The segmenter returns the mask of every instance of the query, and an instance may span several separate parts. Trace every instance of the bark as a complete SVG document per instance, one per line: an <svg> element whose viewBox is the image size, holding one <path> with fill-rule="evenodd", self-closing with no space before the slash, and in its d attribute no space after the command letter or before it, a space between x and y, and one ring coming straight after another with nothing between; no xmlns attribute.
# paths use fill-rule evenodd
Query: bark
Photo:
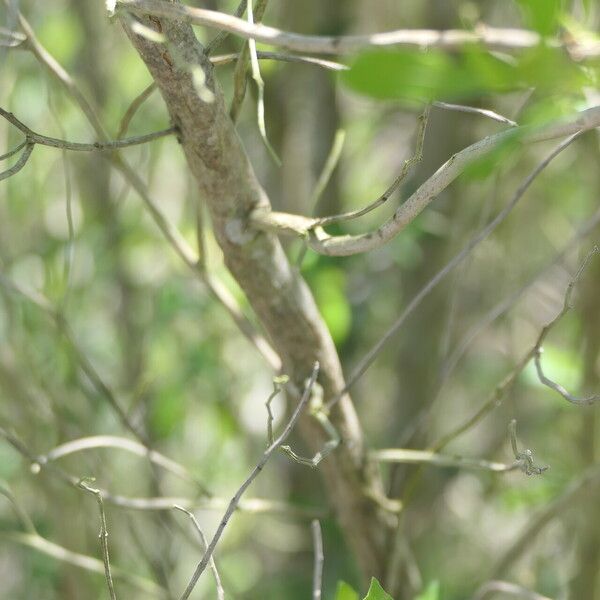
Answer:
<svg viewBox="0 0 600 600"><path fill-rule="evenodd" d="M285 371L298 388L310 373L315 359L321 363L319 380L326 398L337 394L344 387L343 376L336 350L307 285L288 261L278 240L272 234L245 231L244 224L249 213L258 207L269 208L269 199L259 183L226 110L221 90L213 75L213 69L196 38L190 25L151 17L143 22L166 36L167 44L159 44L134 34L123 21L126 32L157 83L174 125L180 129L179 139L189 166L211 215L215 235L223 252L225 263L243 290L282 359ZM343 440L340 447L319 466L331 504L363 574L379 576L383 570L383 551L385 536L391 520L375 499L382 494L382 486L374 467L367 461L361 429L351 400L347 395L336 406L330 418ZM301 432L311 451L321 448L325 440L322 430L311 418L305 417L301 423ZM201 99L194 85L191 72L199 68L204 72L206 87ZM205 101L213 94L212 102Z"/></svg>

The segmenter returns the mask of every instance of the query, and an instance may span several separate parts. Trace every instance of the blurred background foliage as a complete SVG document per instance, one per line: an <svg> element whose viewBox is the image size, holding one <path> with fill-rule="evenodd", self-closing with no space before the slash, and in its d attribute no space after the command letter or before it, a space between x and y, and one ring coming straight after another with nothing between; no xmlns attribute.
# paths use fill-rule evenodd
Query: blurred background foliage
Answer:
<svg viewBox="0 0 600 600"><path fill-rule="evenodd" d="M266 446L266 400L273 375L227 314L168 246L135 193L103 157L37 147L23 171L0 184L0 272L63 309L77 344L153 447L184 465L216 498L230 498ZM474 411L534 342L542 326L560 310L566 286L582 258L600 238L598 226L582 238L576 231L600 210L600 150L596 133L589 133L552 162L508 220L420 306L355 387L353 395L370 447L426 447ZM263 61L268 134L284 164L277 169L259 138L254 95L247 97L238 127L254 165L277 210L309 214L309 200L337 129L347 132L342 156L317 208L321 215L362 207L382 193L413 151L416 120L424 99L464 102L496 111L520 123L544 121L598 103L598 64L570 59L563 50L544 45L513 57L472 47L453 55L435 51L366 52L347 61L353 68L339 77L307 65ZM400 497L413 488L401 523L407 540L404 578L408 594L428 599L465 599L490 576L495 562L540 509L562 495L571 481L598 460L598 409L574 407L540 384L530 364L502 404L448 448L453 453L510 462L507 423L517 418L520 438L551 470L536 478L445 469L383 468L390 492ZM307 254L301 267L337 345L346 373L383 334L414 295L506 202L553 143L524 148L512 145L473 166L400 235L382 249L345 259ZM80 358L54 321L36 306L0 287L0 425L20 437L35 456L69 440L100 434L128 436L109 404L81 369ZM309 597L312 557L309 515L327 509L317 474L277 455L251 489L250 496L284 503L284 510L236 514L216 555L229 598L297 599ZM265 21L285 29L321 35L381 31L394 27L471 28L480 22L499 27L526 26L545 34L593 36L600 23L600 11L593 1L335 0L271 1ZM45 47L81 85L114 136L131 102L152 80L118 26L109 22L101 0L20 1L20 7ZM504 575L553 598L599 599L600 494L597 486L574 498L529 544ZM125 510L106 504L112 565L158 582L176 598L200 557L190 524L180 513ZM95 498L29 466L6 442L0 440L0 477L43 537L70 550L100 558ZM104 578L17 543L12 533L23 529L9 501L0 501L0 598L13 599L106 598ZM28 51L0 49L0 105L41 133L78 141L94 140L94 133L78 108ZM546 341L545 370L575 394L600 389L600 259L594 259L578 287L575 306ZM160 208L193 246L196 242L196 193L175 138L122 151L148 185ZM126 496L183 496L204 502L200 489L117 449L80 452L57 463L79 477L94 476L99 486ZM507 126L479 116L433 108L425 140L424 158L398 194L403 199L457 150ZM325 552L324 598L332 598L340 578L360 590L361 581L334 520L323 517ZM142 134L169 126L159 94L151 95L133 120L129 135ZM208 269L230 289L247 313L246 300L224 268L208 222L204 226ZM385 207L337 230L359 233L380 224L399 202L397 196ZM196 511L202 528L211 535L221 517L222 508ZM17 130L0 122L0 154L21 141ZM120 598L147 598L135 586L116 580ZM216 70L227 97L231 97L233 66ZM194 597L215 597L212 579L205 573ZM211 0L200 5L233 12L234 2ZM299 241L284 240L292 260L302 250ZM235 51L241 43L230 37L221 50ZM285 414L281 399L274 402L278 424ZM208 41L215 33L197 28L199 39ZM12 26L2 3L2 25Z"/></svg>

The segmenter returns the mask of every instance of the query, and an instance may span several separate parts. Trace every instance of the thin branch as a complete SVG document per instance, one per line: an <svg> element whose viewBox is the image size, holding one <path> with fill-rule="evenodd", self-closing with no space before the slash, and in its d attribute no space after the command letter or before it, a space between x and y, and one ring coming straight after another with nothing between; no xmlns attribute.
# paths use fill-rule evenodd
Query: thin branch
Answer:
<svg viewBox="0 0 600 600"><path fill-rule="evenodd" d="M0 155L0 161L6 160L14 155L24 148L27 144L28 143L26 139L23 141L13 149L2 155Z"/></svg>
<svg viewBox="0 0 600 600"><path fill-rule="evenodd" d="M41 310L51 319L68 343L82 371L90 381L99 395L105 398L124 427L136 436L143 444L148 445L145 435L134 426L122 406L120 401L96 369L79 344L64 314L54 308L49 300L42 294L36 291L26 289L13 281L0 272L0 286L10 292L15 293Z"/></svg>
<svg viewBox="0 0 600 600"><path fill-rule="evenodd" d="M190 511L178 505L173 505L173 508L187 514L191 520L199 536L201 543L203 552L207 551L208 544L205 536L194 514ZM225 594L218 570L213 557L211 556L209 563L209 565L214 577L217 590L217 594L218 600L225 600Z"/></svg>
<svg viewBox="0 0 600 600"><path fill-rule="evenodd" d="M439 101L432 102L432 104L437 107L449 110L461 112L477 114L514 127L519 125L514 121L489 109L484 109L476 107L448 103Z"/></svg>
<svg viewBox="0 0 600 600"><path fill-rule="evenodd" d="M265 119L264 82L262 78L259 65L255 40L249 38L248 43L248 49L250 57L251 72L257 88L257 119L260 135L269 153L276 164L281 167L281 162L267 136ZM249 24L254 24L254 13L251 0L247 4L247 16ZM268 0L258 0L257 5L257 11L260 5L263 13ZM257 13L257 19L261 18Z"/></svg>
<svg viewBox="0 0 600 600"><path fill-rule="evenodd" d="M327 255L338 256L345 256L369 251L383 246L397 235L409 224L447 187L468 167L505 143L514 141L524 145L553 139L584 132L600 126L600 105L575 114L564 120L548 124L542 127L528 126L516 127L487 137L471 145L454 155L415 191L395 212L385 223L372 232L356 235L346 235L332 236L326 233L315 220L305 216L274 212L258 209L253 212L249 218L251 225L259 229L280 233L295 233L305 237L310 234L308 241L310 247L316 252Z"/></svg>
<svg viewBox="0 0 600 600"><path fill-rule="evenodd" d="M501 555L493 570L493 577L500 577L504 575L534 541L537 536L547 524L573 506L590 485L598 485L600 481L600 465L594 465L570 483L564 492L542 508L535 514L517 537Z"/></svg>
<svg viewBox="0 0 600 600"><path fill-rule="evenodd" d="M91 572L101 574L105 574L104 562L92 557L74 552L50 541L37 534L4 531L0 533L0 538L34 549L48 556L60 561ZM112 567L112 574L114 578L137 588L143 593L162 598L167 598L168 594L166 590L151 580L133 574L128 570Z"/></svg>
<svg viewBox="0 0 600 600"><path fill-rule="evenodd" d="M313 541L314 555L313 577L312 598L314 600L321 600L322 594L322 580L324 559L322 533L320 524L318 520L312 520L311 527Z"/></svg>
<svg viewBox="0 0 600 600"><path fill-rule="evenodd" d="M281 434L265 451L263 455L253 470L232 498L224 515L202 559L196 569L180 600L186 600L190 595L213 554L223 532L246 490L260 473L272 455L285 441L290 434L311 396L312 390L317 378L320 364L316 362L311 375L307 382L301 398L289 421Z"/></svg>
<svg viewBox="0 0 600 600"><path fill-rule="evenodd" d="M257 56L258 60L273 60L282 62L297 63L318 66L328 70L338 72L348 70L349 67L340 63L315 57L302 55L288 54L266 51L257 51ZM242 53L231 53L227 54L214 56L210 58L211 62L216 66L226 65L237 61Z"/></svg>
<svg viewBox="0 0 600 600"><path fill-rule="evenodd" d="M542 595L516 584L510 582L495 580L485 583L480 587L472 598L472 600L485 600L497 594L506 594L519 597L523 600L553 600L548 597Z"/></svg>
<svg viewBox="0 0 600 600"><path fill-rule="evenodd" d="M131 497L114 494L106 490L99 488L104 501L119 508L144 511L171 511L174 504L180 505L190 509L213 511L221 511L229 505L225 499L213 497L199 499L163 496L157 497ZM305 519L322 518L328 513L322 509L306 508L292 505L288 503L258 498L248 498L239 502L236 510L251 514L274 514L292 518ZM78 489L81 479L67 472L53 463L46 460L44 455L39 456L33 453L16 435L0 425L0 437L4 439L30 463L31 470L35 475L41 471L48 472L64 483Z"/></svg>
<svg viewBox="0 0 600 600"><path fill-rule="evenodd" d="M499 29L481 25L472 31L458 30L437 31L433 30L400 30L362 35L340 36L323 36L303 35L284 31L260 24L250 24L240 18L219 12L178 4L174 4L161 0L118 0L117 7L137 14L164 17L223 30L247 39L252 39L269 45L296 51L323 54L351 54L363 49L377 47L403 46L425 48L457 49L467 44L480 44L494 50L517 51L537 47L542 38L535 32L519 29ZM573 53L582 58L600 55L600 44L576 42L568 46ZM562 41L549 39L544 41L550 45L564 47Z"/></svg>
<svg viewBox="0 0 600 600"><path fill-rule="evenodd" d="M166 218L151 197L145 185L132 167L117 154L109 154L110 161L139 195L159 229L176 252L209 289L216 299L221 302L242 332L277 373L281 367L281 360L268 342L243 314L235 299L225 286L208 274L201 273L197 267L197 255L177 229ZM108 135L95 110L83 94L75 82L67 72L42 45L37 38L33 30L23 15L19 14L20 24L28 39L28 46L42 66L47 69L52 76L56 78L78 105L96 133L100 140L108 140Z"/></svg>
<svg viewBox="0 0 600 600"><path fill-rule="evenodd" d="M251 57L250 48L250 40L247 40L243 45L235 67L233 80L234 86L233 95L230 108L230 116L234 123L237 121L246 93L247 85L247 75ZM248 23L252 25L253 21L260 22L264 14L268 0L258 0L254 11L257 18L253 19L252 8L251 2L245 5L249 8ZM254 66L251 64L253 75L254 77ZM259 100L260 98L260 85L259 87ZM252 42L255 48L254 39Z"/></svg>
<svg viewBox="0 0 600 600"><path fill-rule="evenodd" d="M515 459L515 464L519 465L519 467L527 476L536 475L540 475L545 472L548 468L547 466L541 467L535 465L533 458L533 454L530 449L526 449L523 451L519 451L516 432L517 423L516 419L512 419L509 424L509 431L511 446Z"/></svg>
<svg viewBox="0 0 600 600"><path fill-rule="evenodd" d="M28 127L13 114L0 108L0 115L23 133L26 137L28 144L38 144L73 151L81 151L85 152L96 151L111 151L145 143L170 135L176 132L176 128L172 127L145 135L105 142L84 143L74 142L46 136L35 132Z"/></svg>
<svg viewBox="0 0 600 600"><path fill-rule="evenodd" d="M440 450L456 438L473 427L492 410L501 403L505 396L512 387L521 373L532 359L535 360L539 353L543 342L548 333L570 309L570 300L574 286L581 276L585 267L592 256L598 252L595 246L583 262L574 278L567 287L563 308L553 320L544 327L533 345L504 379L498 385L489 397L475 412L462 423L432 444L433 450ZM576 404L584 404L588 403L580 401Z"/></svg>
<svg viewBox="0 0 600 600"><path fill-rule="evenodd" d="M283 62L306 64L318 66L327 70L336 71L348 70L348 66L335 62L314 57L265 51L257 51L257 56L258 60L273 60ZM125 135L133 118L143 104L152 94L157 88L156 83L152 82L137 96L133 100L122 117L116 139L121 140ZM230 53L211 57L210 60L216 66L221 66L236 62L240 58L240 53ZM208 52L208 45L205 50Z"/></svg>
<svg viewBox="0 0 600 600"><path fill-rule="evenodd" d="M25 146L23 151L17 162L12 167L7 170L0 172L0 181L8 178L14 175L20 171L25 165L29 159L35 145L28 142Z"/></svg>
<svg viewBox="0 0 600 600"><path fill-rule="evenodd" d="M509 464L488 461L486 460L457 456L437 454L436 452L428 450L416 450L400 448L372 450L369 455L375 460L384 463L409 464L422 464L446 468L462 468L480 470L502 473L514 471L520 468L520 464L516 462Z"/></svg>
<svg viewBox="0 0 600 600"><path fill-rule="evenodd" d="M586 397L577 397L568 392L563 386L550 379L544 374L541 363L541 358L543 350L542 345L546 337L550 331L563 316L572 309L571 297L575 286L581 277L587 265L593 256L600 253L600 248L596 245L588 254L575 276L570 282L566 291L562 310L557 315L554 319L543 328L539 336L534 349L534 361L538 377L541 383L561 395L564 399L573 404L581 406L590 405L600 400L600 393Z"/></svg>
<svg viewBox="0 0 600 600"><path fill-rule="evenodd" d="M106 518L102 497L100 490L91 487L87 480L81 480L78 486L94 495L99 506L100 520L101 523L99 537L101 544L103 559L105 577L109 591L109 593L111 600L117 600L116 592L114 586L111 570L110 563L108 543L108 534Z"/></svg>
<svg viewBox="0 0 600 600"><path fill-rule="evenodd" d="M575 133L562 142L526 177L504 209L477 234L470 240L468 244L431 279L410 302L398 318L380 339L361 360L347 379L345 388L340 394L329 401L328 406L333 406L344 393L348 391L365 372L377 357L386 344L397 332L416 308L420 305L421 301L447 277L451 271L462 263L479 244L483 241L506 219L530 186L551 161L579 137L580 133Z"/></svg>
<svg viewBox="0 0 600 600"><path fill-rule="evenodd" d="M317 205L335 170L339 162L345 141L346 133L343 129L338 129L335 134L331 147L323 167L310 198L310 203L312 207L311 213L314 215L316 213Z"/></svg>
<svg viewBox="0 0 600 600"><path fill-rule="evenodd" d="M384 193L373 202L364 208L337 215L317 219L316 226L322 226L354 219L364 215L384 204L399 187L409 173L413 166L421 162L423 155L423 149L430 109L429 104L418 118L418 124L416 136L416 147L414 155L408 159L404 161L400 173Z"/></svg>
<svg viewBox="0 0 600 600"><path fill-rule="evenodd" d="M154 81L143 90L132 101L125 112L121 120L116 138L120 140L124 137L134 116L143 104L152 94L157 88L156 83Z"/></svg>
<svg viewBox="0 0 600 600"><path fill-rule="evenodd" d="M511 445L515 460L512 464L501 463L459 456L438 454L435 450L418 450L399 448L370 451L370 457L379 462L406 464L425 464L439 467L464 468L502 473L520 470L527 475L540 475L549 467L538 467L534 464L532 451L528 449L521 452L518 448L516 434L516 420L512 420L509 425L509 433Z"/></svg>
<svg viewBox="0 0 600 600"><path fill-rule="evenodd" d="M100 435L80 438L60 445L52 449L48 453L37 458L38 462L54 461L69 455L79 452L94 449L103 448L120 449L147 459L184 480L195 484L207 496L211 495L203 484L182 465L172 460L155 450L149 449L143 444L123 437L107 435Z"/></svg>
<svg viewBox="0 0 600 600"><path fill-rule="evenodd" d="M20 46L26 41L26 37L18 32L8 29L4 27L0 27L0 47L9 48L15 48Z"/></svg>
<svg viewBox="0 0 600 600"><path fill-rule="evenodd" d="M211 55L229 36L230 32L224 30L220 30L215 36L205 47L205 52L207 56ZM248 0L241 0L236 9L234 14L236 18L241 18L246 10Z"/></svg>
<svg viewBox="0 0 600 600"><path fill-rule="evenodd" d="M31 518L20 503L19 503L10 489L0 481L0 495L3 495L9 502L26 532L33 535L37 534L35 526Z"/></svg>

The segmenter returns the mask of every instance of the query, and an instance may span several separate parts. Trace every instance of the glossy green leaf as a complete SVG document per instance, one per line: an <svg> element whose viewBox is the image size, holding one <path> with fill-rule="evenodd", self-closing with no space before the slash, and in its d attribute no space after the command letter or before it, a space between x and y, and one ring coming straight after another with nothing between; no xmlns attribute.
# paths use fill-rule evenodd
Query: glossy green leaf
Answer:
<svg viewBox="0 0 600 600"><path fill-rule="evenodd" d="M373 578L372 577L370 586L367 594L363 600L393 600L391 596L383 589L377 579Z"/></svg>
<svg viewBox="0 0 600 600"><path fill-rule="evenodd" d="M359 596L357 592L348 584L342 581L339 581L337 586L335 600L359 600Z"/></svg>

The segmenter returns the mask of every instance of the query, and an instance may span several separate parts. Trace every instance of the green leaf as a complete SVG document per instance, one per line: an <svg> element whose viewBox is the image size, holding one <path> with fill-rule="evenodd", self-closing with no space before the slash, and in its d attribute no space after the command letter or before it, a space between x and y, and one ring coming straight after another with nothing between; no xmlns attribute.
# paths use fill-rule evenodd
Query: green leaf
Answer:
<svg viewBox="0 0 600 600"><path fill-rule="evenodd" d="M348 584L342 581L340 581L337 586L335 600L359 600L358 593Z"/></svg>
<svg viewBox="0 0 600 600"><path fill-rule="evenodd" d="M368 51L358 56L349 70L342 74L342 78L348 86L358 92L380 99L394 98L407 101L410 105L438 99L453 100L481 95L482 93L507 91L514 88L515 83L513 66L477 48L471 48L456 57L437 50L420 51L416 50L378 51Z"/></svg>
<svg viewBox="0 0 600 600"><path fill-rule="evenodd" d="M592 84L592 76L572 61L559 49L541 45L524 52L515 60L504 60L478 46L465 46L461 52L452 55L433 49L427 51L409 50L384 50L366 51L357 57L349 70L340 75L345 84L357 92L379 99L396 99L412 106L435 100L461 101L478 98L483 95L509 92L522 89L534 88L544 93L559 93L564 96L575 93Z"/></svg>
<svg viewBox="0 0 600 600"><path fill-rule="evenodd" d="M376 579L372 577L370 586L367 595L363 600L393 600L391 596L387 594Z"/></svg>
<svg viewBox="0 0 600 600"><path fill-rule="evenodd" d="M431 581L428 585L414 600L439 600L440 596L440 586L438 581Z"/></svg>

